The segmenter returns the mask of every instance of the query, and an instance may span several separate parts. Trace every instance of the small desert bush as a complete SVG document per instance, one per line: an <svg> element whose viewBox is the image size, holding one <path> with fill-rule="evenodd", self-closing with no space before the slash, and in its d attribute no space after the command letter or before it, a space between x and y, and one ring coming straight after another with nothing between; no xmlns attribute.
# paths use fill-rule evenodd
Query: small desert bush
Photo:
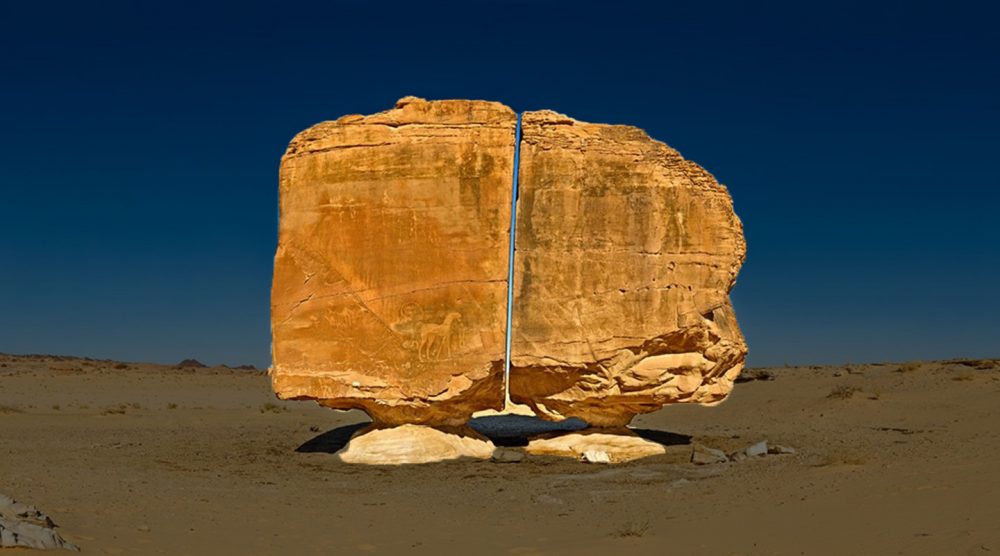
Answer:
<svg viewBox="0 0 1000 556"><path fill-rule="evenodd" d="M23 413L23 410L17 407L5 405L0 405L0 414L4 414Z"/></svg>
<svg viewBox="0 0 1000 556"><path fill-rule="evenodd" d="M904 373L916 371L920 368L920 364L915 362L909 362L903 364L899 367L898 372L902 372Z"/></svg>
<svg viewBox="0 0 1000 556"><path fill-rule="evenodd" d="M624 524L613 532L613 536L624 538L631 537L643 537L648 531L650 527L648 521L639 522L635 521L631 521Z"/></svg>
<svg viewBox="0 0 1000 556"><path fill-rule="evenodd" d="M167 404L167 409L172 409L170 410L176 409L178 408L178 404L172 402Z"/></svg>
<svg viewBox="0 0 1000 556"><path fill-rule="evenodd" d="M861 392L861 388L854 386L840 385L833 388L827 396L830 399L850 399L857 393Z"/></svg>
<svg viewBox="0 0 1000 556"><path fill-rule="evenodd" d="M52 408L53 410L58 411L61 409L60 405L56 404L52 406Z"/></svg>
<svg viewBox="0 0 1000 556"><path fill-rule="evenodd" d="M279 413L286 412L289 410L282 406L270 402L265 404L260 407L260 413Z"/></svg>
<svg viewBox="0 0 1000 556"><path fill-rule="evenodd" d="M972 381L976 378L973 375L969 374L962 374L952 377L953 382L954 381Z"/></svg>
<svg viewBox="0 0 1000 556"><path fill-rule="evenodd" d="M122 415L126 414L128 406L124 404L122 404L116 407L109 407L104 409L100 414L103 415Z"/></svg>

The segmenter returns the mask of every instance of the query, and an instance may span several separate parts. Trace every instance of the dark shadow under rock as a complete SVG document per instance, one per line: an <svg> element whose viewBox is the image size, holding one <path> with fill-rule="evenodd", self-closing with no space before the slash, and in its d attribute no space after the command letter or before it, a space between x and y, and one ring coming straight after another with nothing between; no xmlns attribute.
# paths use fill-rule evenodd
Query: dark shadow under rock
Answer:
<svg viewBox="0 0 1000 556"><path fill-rule="evenodd" d="M341 450L350 440L353 435L361 429L370 425L370 422L361 422L339 427L320 434L300 445L295 452L304 453L335 453Z"/></svg>
<svg viewBox="0 0 1000 556"><path fill-rule="evenodd" d="M546 421L536 417L520 415L496 415L475 418L469 421L469 426L481 434L489 438L495 445L508 447L519 446L526 446L530 438L541 434L578 431L588 427L587 423L581 420L573 418L558 422Z"/></svg>

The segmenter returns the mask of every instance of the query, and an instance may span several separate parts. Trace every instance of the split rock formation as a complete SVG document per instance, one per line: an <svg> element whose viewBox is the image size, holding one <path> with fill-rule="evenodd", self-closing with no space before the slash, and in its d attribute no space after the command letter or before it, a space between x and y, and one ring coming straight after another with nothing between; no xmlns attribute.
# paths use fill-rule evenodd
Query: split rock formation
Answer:
<svg viewBox="0 0 1000 556"><path fill-rule="evenodd" d="M547 421L578 417L597 427L621 428L635 416L675 402L716 403L728 396L747 352L728 297L746 253L743 232L727 190L706 171L635 127L583 123L550 111L525 112L518 138L516 112L497 102L459 100L429 101L406 96L394 109L370 116L347 116L311 127L293 139L281 162L279 239L272 292L272 384L281 399L312 399L329 408L365 410L375 423L366 442L381 453L406 443L399 438L433 439L431 454L375 455L369 462L400 463L487 455L490 441L462 428L474 412L503 407L509 244L515 149L520 148L513 286L509 395ZM351 461L365 461L359 436L342 453ZM402 425L429 425L450 439Z"/></svg>

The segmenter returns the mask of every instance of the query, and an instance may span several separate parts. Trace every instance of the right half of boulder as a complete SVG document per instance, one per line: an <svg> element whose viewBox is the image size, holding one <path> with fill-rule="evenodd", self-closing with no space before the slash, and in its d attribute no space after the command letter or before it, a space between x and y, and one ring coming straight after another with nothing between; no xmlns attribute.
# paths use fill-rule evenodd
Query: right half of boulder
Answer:
<svg viewBox="0 0 1000 556"><path fill-rule="evenodd" d="M747 252L741 222L734 213L730 194L708 172L635 127L584 123L548 110L523 114L517 213L510 388L513 401L530 405L542 417L555 420L576 416L598 427L628 424L634 415L679 402L710 404L724 400L743 366L747 349L728 297Z"/></svg>

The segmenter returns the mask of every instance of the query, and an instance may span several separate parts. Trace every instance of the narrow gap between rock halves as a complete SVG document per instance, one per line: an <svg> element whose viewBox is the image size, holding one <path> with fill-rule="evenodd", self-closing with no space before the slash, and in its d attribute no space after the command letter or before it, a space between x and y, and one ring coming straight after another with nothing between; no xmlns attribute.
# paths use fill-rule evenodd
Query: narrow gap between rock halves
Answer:
<svg viewBox="0 0 1000 556"><path fill-rule="evenodd" d="M509 390L511 362L513 298L513 287L516 228L517 217L516 213L519 190L519 174L520 150L522 135L522 122L523 112L518 112L514 138L514 151L511 202L510 213L508 264L506 319L504 374L504 400L503 409L508 410L511 404Z"/></svg>

